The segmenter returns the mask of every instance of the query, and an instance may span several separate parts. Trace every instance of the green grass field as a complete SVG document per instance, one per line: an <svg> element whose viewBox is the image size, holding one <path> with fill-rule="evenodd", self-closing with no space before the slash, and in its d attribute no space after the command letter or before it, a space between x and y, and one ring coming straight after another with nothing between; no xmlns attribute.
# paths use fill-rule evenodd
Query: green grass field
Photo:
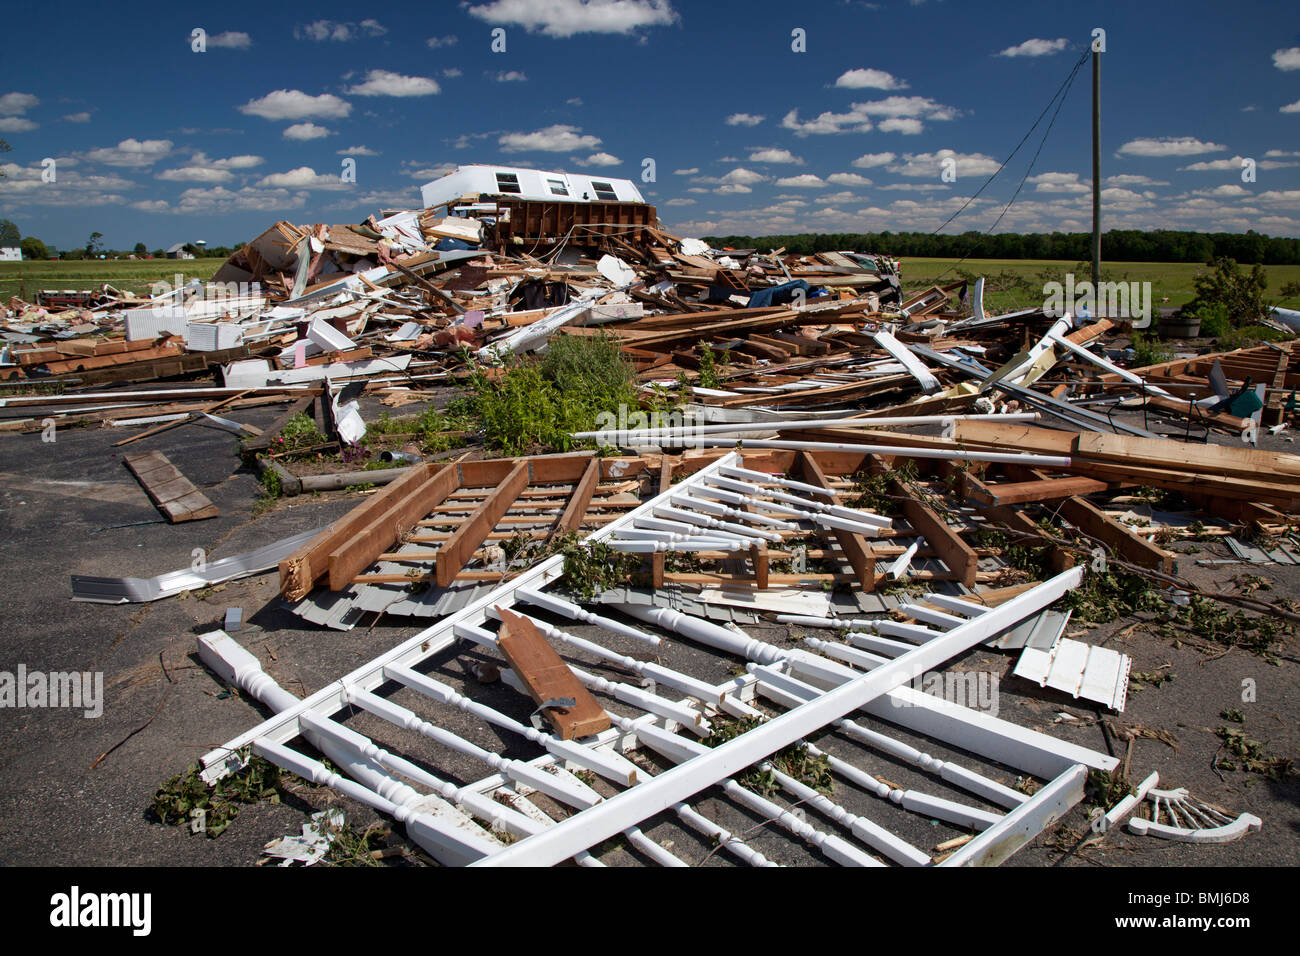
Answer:
<svg viewBox="0 0 1300 956"><path fill-rule="evenodd" d="M191 278L209 279L224 260L215 258L186 260L105 260L0 262L0 301L7 302L10 296L16 295L28 301L34 301L36 292L45 289L72 290L94 290L107 283L122 290L137 293L148 293L154 283L163 280L172 283L176 274L181 274L187 280Z"/></svg>
<svg viewBox="0 0 1300 956"><path fill-rule="evenodd" d="M1050 281L1065 282L1065 274L1073 272L1076 283L1091 279L1091 264L1061 260L1019 260L969 259L954 267L956 259L904 258L901 263L904 288L910 292L930 286L941 276L944 283L953 281L968 273L986 278L985 305L990 310L1008 310L1041 306L1044 298L1043 285ZM1209 269L1203 264L1179 263L1103 262L1102 280L1118 282L1151 282L1151 307L1180 307L1194 298L1193 278ZM1280 290L1283 285L1300 280L1300 265L1263 267L1268 281L1266 302L1294 309L1300 308L1300 297L1282 299Z"/></svg>
<svg viewBox="0 0 1300 956"><path fill-rule="evenodd" d="M172 282L175 274L207 280L223 261L214 258L193 260L55 261L0 263L0 302L15 294L30 301L40 289L95 289L106 283L129 292L146 293L157 280ZM968 274L986 277L985 305L991 310L1008 310L1042 305L1044 284L1049 281L1064 282L1065 273L1074 272L1076 283L1090 278L1090 265L1062 260L1013 260L969 259L954 268L955 259L906 258L901 266L906 291L928 287L941 277L947 283ZM1193 278L1207 267L1193 263L1119 263L1103 263L1103 281L1152 282L1152 307L1181 307L1194 297ZM1268 283L1268 303L1300 310L1300 296L1282 300L1279 289L1286 283L1300 280L1300 266L1265 266Z"/></svg>

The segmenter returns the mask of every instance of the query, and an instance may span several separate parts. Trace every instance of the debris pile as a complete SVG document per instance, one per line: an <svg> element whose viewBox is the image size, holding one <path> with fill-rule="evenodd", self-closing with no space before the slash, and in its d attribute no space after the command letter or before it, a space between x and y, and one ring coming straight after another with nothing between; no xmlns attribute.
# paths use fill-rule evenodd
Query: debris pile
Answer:
<svg viewBox="0 0 1300 956"><path fill-rule="evenodd" d="M1134 674L1129 652L1087 640L1090 626L1132 613L1179 639L1270 653L1299 616L1286 603L1209 589L1179 574L1177 541L1220 536L1240 562L1300 563L1290 534L1300 507L1300 457L1258 443L1286 431L1300 383L1290 344L1178 355L1140 367L1120 318L984 309L983 281L964 278L907 291L901 263L880 252L722 249L665 231L631 182L498 167L465 167L424 189L425 206L343 225L276 223L199 282L140 299L110 288L83 299L8 303L0 428L17 434L76 424L136 429L120 446L196 421L233 432L270 496L364 488L365 500L330 524L226 559L149 578L73 577L74 598L105 603L149 602L250 574L277 573L282 605L309 624L338 629L419 617L430 626L301 700L283 690L223 631L202 637L200 655L219 677L264 701L276 714L202 758L208 783L240 771L252 754L400 821L412 843L438 863L601 863L601 842L621 835L635 859L667 865L707 861L718 850L747 865L826 859L854 865L1000 862L1083 799L1089 779L1127 780L1130 764L1075 735L1069 742L911 684L923 674L951 680L971 657L1063 705L1124 712ZM1193 842L1236 838L1260 823L1155 786L1156 776L1095 806L1099 833L1152 803L1128 829ZM218 510L169 457L153 450L124 459L169 522L210 518ZM535 752L525 762L491 752L389 696L396 685L412 708L437 704L464 711ZM349 707L409 736L410 759L334 719ZM482 767L482 779L440 768L418 749L427 739ZM319 826L272 852L311 863L326 852ZM791 838L775 850L745 835L754 813ZM224 416L272 402L285 407L261 429ZM1209 602L1237 608L1235 631L1203 623ZM896 737L898 729L970 760L944 761ZM422 404L418 417L374 416L374 398L387 407ZM502 681L514 704L480 697L477 686ZM880 807L847 802L842 783L880 798ZM293 744L301 736L342 774ZM815 824L791 808L804 803L825 817ZM331 461L323 471L296 467L310 456Z"/></svg>

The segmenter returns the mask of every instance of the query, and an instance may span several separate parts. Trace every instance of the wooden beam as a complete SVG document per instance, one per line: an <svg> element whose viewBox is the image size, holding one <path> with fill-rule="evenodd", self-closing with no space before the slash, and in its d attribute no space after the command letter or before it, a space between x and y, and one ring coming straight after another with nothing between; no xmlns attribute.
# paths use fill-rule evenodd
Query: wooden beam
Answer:
<svg viewBox="0 0 1300 956"><path fill-rule="evenodd" d="M926 503L915 488L898 478L889 467L876 460L872 467L889 476L891 490L900 499L906 517L913 530L923 537L935 550L954 577L968 587L973 587L977 581L978 557L972 548L964 542L954 529Z"/></svg>
<svg viewBox="0 0 1300 956"><path fill-rule="evenodd" d="M1076 562L1073 554L1064 548L1046 540L1043 532L1024 512L1009 506L983 506L976 504L976 510L988 520L1005 526L1015 531L1041 539L1043 546L1049 548L1049 561L1054 572L1059 573L1074 566ZM960 493L967 499L974 501L986 487L978 477L968 470L962 472ZM983 497L992 497L991 493L986 490Z"/></svg>
<svg viewBox="0 0 1300 956"><path fill-rule="evenodd" d="M330 590L340 591L347 587L359 573L375 561L377 557L414 526L417 521L439 503L459 485L459 475L455 465L447 465L418 485L391 500L391 505L376 515L355 534L342 541L329 553L327 558Z"/></svg>
<svg viewBox="0 0 1300 956"><path fill-rule="evenodd" d="M1101 541L1115 549L1124 560L1168 574L1173 573L1175 562L1174 556L1151 543L1082 498L1072 497L1062 501L1058 507L1058 513L1085 534Z"/></svg>
<svg viewBox="0 0 1300 956"><path fill-rule="evenodd" d="M305 596L313 587L316 580L327 571L329 553L354 535L377 515L391 507L392 503L429 478L438 466L422 463L414 466L400 477L322 531L294 554L279 563L281 595L287 600L296 601Z"/></svg>
<svg viewBox="0 0 1300 956"><path fill-rule="evenodd" d="M1034 479L1027 481L984 484L971 488L967 497L983 506L996 506L1052 500L1110 490L1114 485L1086 477L1075 477Z"/></svg>
<svg viewBox="0 0 1300 956"><path fill-rule="evenodd" d="M1175 556L1153 544L1081 497L1074 496L1064 499L1052 507L1057 513L1085 534L1111 547L1125 560L1144 567L1150 567L1167 574L1174 572ZM1042 471L1006 465L1006 474L1027 479L1042 478Z"/></svg>
<svg viewBox="0 0 1300 956"><path fill-rule="evenodd" d="M859 584L864 591L871 592L875 589L875 570L877 557L863 535L834 528L833 533L840 550L853 568ZM801 451L797 459L800 472L807 483L833 491L833 486L814 457L807 451Z"/></svg>
<svg viewBox="0 0 1300 956"><path fill-rule="evenodd" d="M593 457L589 462L583 476L574 487L567 504L553 530L551 535L577 531L590 504L600 478L600 460Z"/></svg>
<svg viewBox="0 0 1300 956"><path fill-rule="evenodd" d="M436 564L437 583L441 587L447 587L452 582L484 540L510 508L520 493L529 484L530 466L528 460L520 460L504 480L469 518L457 528L451 539L440 550Z"/></svg>

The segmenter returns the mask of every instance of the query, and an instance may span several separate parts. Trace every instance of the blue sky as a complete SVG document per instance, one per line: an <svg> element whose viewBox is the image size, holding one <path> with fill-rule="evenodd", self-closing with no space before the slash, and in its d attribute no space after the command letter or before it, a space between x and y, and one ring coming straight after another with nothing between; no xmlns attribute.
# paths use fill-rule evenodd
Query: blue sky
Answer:
<svg viewBox="0 0 1300 956"><path fill-rule="evenodd" d="M1300 236L1300 5L1290 2L977 3L939 0L767 3L762 0L472 0L407 6L313 3L298 16L279 6L203 5L199 15L178 4L10 3L0 102L0 135L13 149L1 157L0 216L60 248L80 245L95 230L115 249L202 239L216 246L247 240L274 222L356 222L380 208L418 208L420 185L459 164L476 162L599 172L634 179L671 230L683 235L935 229L968 199L1020 140L1101 26L1107 33L1102 63L1104 227L1175 228ZM1090 229L1090 67L1084 64L1023 190L997 231ZM1042 125L1004 172L946 231L983 230L1003 211L1037 148ZM347 157L356 160L356 183L339 181ZM42 181L43 161L53 159L55 182ZM504 31L504 52L492 51L494 29ZM194 30L204 30L206 50L195 52ZM1253 160L1254 181L1243 181L1243 161ZM650 158L655 180L642 181Z"/></svg>

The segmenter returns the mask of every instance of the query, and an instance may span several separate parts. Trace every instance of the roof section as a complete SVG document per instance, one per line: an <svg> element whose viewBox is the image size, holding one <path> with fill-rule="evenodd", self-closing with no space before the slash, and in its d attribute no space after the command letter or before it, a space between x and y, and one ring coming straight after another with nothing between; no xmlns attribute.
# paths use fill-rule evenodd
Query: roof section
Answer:
<svg viewBox="0 0 1300 956"><path fill-rule="evenodd" d="M458 167L456 171L421 187L424 207L439 206L467 196L501 196L541 201L588 202L611 201L645 203L644 198L632 181L595 174L561 172L492 165L475 164Z"/></svg>

